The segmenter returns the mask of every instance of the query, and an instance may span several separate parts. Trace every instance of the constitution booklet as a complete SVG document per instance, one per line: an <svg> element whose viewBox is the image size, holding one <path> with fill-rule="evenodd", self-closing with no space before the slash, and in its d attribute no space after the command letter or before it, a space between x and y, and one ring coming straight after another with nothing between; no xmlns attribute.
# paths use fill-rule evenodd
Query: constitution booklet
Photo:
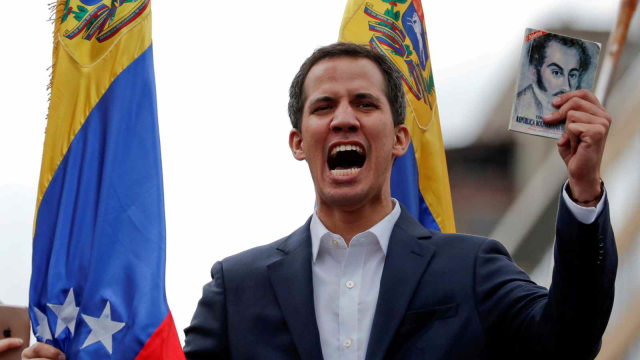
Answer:
<svg viewBox="0 0 640 360"><path fill-rule="evenodd" d="M558 109L551 104L554 98L564 93L581 89L593 90L595 77L601 45L595 42L579 39L539 30L527 28L525 32L521 56L520 69L515 96L509 126L509 130L553 138L560 138L565 130L564 122L552 125L545 124L541 117Z"/></svg>

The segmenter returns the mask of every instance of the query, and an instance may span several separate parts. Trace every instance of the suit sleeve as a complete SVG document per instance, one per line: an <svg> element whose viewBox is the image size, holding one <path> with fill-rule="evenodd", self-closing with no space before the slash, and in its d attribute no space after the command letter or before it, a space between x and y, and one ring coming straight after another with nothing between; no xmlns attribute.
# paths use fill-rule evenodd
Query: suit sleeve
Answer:
<svg viewBox="0 0 640 360"><path fill-rule="evenodd" d="M617 266L617 254L613 232L609 220L609 210L607 202L602 212L592 224L583 224L575 218L562 199L558 213L554 251L555 263L551 286L548 290L533 283L526 274L513 263L506 250L500 243L492 240L486 241L477 252L475 272L475 291L477 308L490 352L500 354L497 358L593 359L597 354L612 309L615 277Z"/></svg>
<svg viewBox="0 0 640 360"><path fill-rule="evenodd" d="M187 359L230 359L227 332L227 324L223 269L221 261L214 264L211 270L212 281L205 285L203 289L203 294L198 304L190 325L185 330L185 344L184 351Z"/></svg>

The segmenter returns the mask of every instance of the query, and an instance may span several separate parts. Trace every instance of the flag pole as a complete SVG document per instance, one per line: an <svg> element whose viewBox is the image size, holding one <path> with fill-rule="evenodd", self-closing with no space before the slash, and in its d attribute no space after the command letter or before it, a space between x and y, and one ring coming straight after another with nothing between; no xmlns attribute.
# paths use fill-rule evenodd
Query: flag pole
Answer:
<svg viewBox="0 0 640 360"><path fill-rule="evenodd" d="M595 89L595 94L602 104L606 102L612 80L625 44L631 20L638 4L638 0L622 0L620 6L616 23L609 37L607 44L606 49L597 83Z"/></svg>

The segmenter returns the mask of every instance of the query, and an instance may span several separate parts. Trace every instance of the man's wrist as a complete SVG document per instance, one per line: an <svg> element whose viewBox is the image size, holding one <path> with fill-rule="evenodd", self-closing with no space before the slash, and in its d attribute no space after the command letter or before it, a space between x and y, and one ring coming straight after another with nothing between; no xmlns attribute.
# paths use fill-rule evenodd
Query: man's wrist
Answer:
<svg viewBox="0 0 640 360"><path fill-rule="evenodd" d="M604 185L602 180L600 178L599 184L591 190L587 191L575 191L571 186L571 180L567 183L566 190L568 195L570 199L578 205L584 207L596 207L599 202L602 198L604 191Z"/></svg>

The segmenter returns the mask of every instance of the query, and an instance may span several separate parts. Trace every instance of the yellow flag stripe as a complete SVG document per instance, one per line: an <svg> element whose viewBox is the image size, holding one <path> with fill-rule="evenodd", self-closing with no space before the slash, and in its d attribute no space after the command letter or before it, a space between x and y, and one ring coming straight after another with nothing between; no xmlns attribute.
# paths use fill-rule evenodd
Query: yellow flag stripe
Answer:
<svg viewBox="0 0 640 360"><path fill-rule="evenodd" d="M38 191L35 214L37 214L43 196L57 168L74 138L93 108L117 76L151 44L151 12L150 7L133 23L128 26L122 33L96 61L88 64L82 64L77 57L63 42L60 20L64 12L64 0L59 2L56 8L56 21L54 31L53 64L51 83L51 95ZM37 220L34 218L34 229Z"/></svg>

